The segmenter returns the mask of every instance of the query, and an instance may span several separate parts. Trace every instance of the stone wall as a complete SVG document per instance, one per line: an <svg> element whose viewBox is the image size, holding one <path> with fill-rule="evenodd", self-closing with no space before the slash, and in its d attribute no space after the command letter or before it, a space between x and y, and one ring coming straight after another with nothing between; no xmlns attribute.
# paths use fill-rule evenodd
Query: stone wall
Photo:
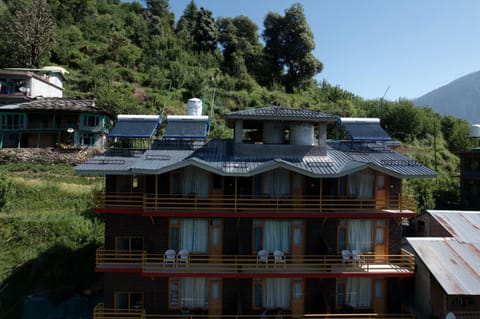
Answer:
<svg viewBox="0 0 480 319"><path fill-rule="evenodd" d="M10 148L6 149L0 149L0 164L15 162L24 163L40 163L63 164L67 164L76 165L84 162L88 159L102 152L102 150L97 148L66 149L54 148Z"/></svg>

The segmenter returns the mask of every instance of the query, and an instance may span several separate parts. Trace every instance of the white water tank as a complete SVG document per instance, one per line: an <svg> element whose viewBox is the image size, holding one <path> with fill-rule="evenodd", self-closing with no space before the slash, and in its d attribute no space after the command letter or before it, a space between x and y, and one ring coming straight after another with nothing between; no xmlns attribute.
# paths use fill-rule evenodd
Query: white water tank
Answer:
<svg viewBox="0 0 480 319"><path fill-rule="evenodd" d="M314 126L310 124L303 123L301 124L294 124L290 126L290 144L295 145L314 145Z"/></svg>
<svg viewBox="0 0 480 319"><path fill-rule="evenodd" d="M480 138L480 124L474 124L470 126L470 137L475 138Z"/></svg>
<svg viewBox="0 0 480 319"><path fill-rule="evenodd" d="M201 116L203 111L202 101L200 99L196 98L192 98L188 100L187 107L187 115L197 116Z"/></svg>
<svg viewBox="0 0 480 319"><path fill-rule="evenodd" d="M283 123L279 122L270 121L266 121L263 125L263 143L268 144L283 144L285 140L285 131Z"/></svg>

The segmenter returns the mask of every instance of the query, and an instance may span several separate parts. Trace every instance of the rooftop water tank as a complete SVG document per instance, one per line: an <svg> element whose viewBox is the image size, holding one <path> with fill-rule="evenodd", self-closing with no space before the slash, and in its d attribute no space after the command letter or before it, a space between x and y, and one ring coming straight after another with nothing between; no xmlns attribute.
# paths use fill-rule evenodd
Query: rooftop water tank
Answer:
<svg viewBox="0 0 480 319"><path fill-rule="evenodd" d="M314 145L314 126L311 124L301 123L303 124L294 124L290 126L290 144L295 145Z"/></svg>
<svg viewBox="0 0 480 319"><path fill-rule="evenodd" d="M470 137L475 138L480 138L480 124L474 124L470 126Z"/></svg>
<svg viewBox="0 0 480 319"><path fill-rule="evenodd" d="M196 98L192 98L188 100L187 107L187 115L197 116L201 116L203 111L202 101L200 99Z"/></svg>
<svg viewBox="0 0 480 319"><path fill-rule="evenodd" d="M285 140L285 131L283 123L279 122L267 121L263 123L263 143L268 144L283 144Z"/></svg>

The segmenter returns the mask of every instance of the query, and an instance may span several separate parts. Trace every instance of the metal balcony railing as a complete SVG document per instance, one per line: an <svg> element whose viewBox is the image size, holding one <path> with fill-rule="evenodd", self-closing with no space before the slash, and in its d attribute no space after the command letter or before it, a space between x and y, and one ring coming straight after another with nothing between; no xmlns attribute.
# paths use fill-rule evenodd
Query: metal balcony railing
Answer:
<svg viewBox="0 0 480 319"><path fill-rule="evenodd" d="M148 211L169 211L180 210L203 211L271 211L275 212L296 210L303 211L317 212L340 211L357 211L391 209L402 211L414 211L416 203L413 196L400 194L382 201L373 199L354 198L347 196L332 196L310 197L288 196L284 197L258 196L218 196L202 197L194 194L188 195L174 195L131 193L119 193L103 192L95 194L95 206L103 208L138 208Z"/></svg>
<svg viewBox="0 0 480 319"><path fill-rule="evenodd" d="M286 255L285 260L276 260L271 253L267 259L259 259L257 255L191 255L186 259L180 259L176 257L172 259L168 259L162 254L147 253L146 251L128 251L106 250L102 247L96 251L96 264L97 270L108 269L137 269L142 272L151 274L158 273L169 273L173 272L184 273L211 274L235 274L240 273L244 274L277 273L294 273L298 274L315 273L340 273L351 272L374 273L413 273L415 260L412 254L404 250L399 255L379 255L370 253L358 255L358 258L345 261L340 255Z"/></svg>
<svg viewBox="0 0 480 319"><path fill-rule="evenodd" d="M367 313L339 314L306 314L302 315L286 314L268 314L246 315L211 315L177 314L152 314L146 313L145 309L141 309L137 310L133 309L123 309L105 308L103 304L98 304L94 309L93 319L176 319L255 319L259 318L266 319L275 319L279 318L286 319L358 319L415 319L415 314L389 314Z"/></svg>

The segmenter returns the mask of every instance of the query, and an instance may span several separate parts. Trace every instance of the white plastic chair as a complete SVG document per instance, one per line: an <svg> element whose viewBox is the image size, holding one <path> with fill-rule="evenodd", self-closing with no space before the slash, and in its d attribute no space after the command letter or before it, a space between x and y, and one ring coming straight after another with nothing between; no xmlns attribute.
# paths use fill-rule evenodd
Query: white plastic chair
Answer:
<svg viewBox="0 0 480 319"><path fill-rule="evenodd" d="M283 251L277 250L275 250L273 254L274 256L274 266L276 269L276 265L279 264L283 264L285 269L286 265L286 257Z"/></svg>
<svg viewBox="0 0 480 319"><path fill-rule="evenodd" d="M353 262L354 262L358 264L362 263L361 256L362 253L361 250L352 250L352 254Z"/></svg>
<svg viewBox="0 0 480 319"><path fill-rule="evenodd" d="M265 263L267 268L268 266L268 254L269 254L267 250L260 250L257 255L257 269L260 262L261 263Z"/></svg>
<svg viewBox="0 0 480 319"><path fill-rule="evenodd" d="M342 250L341 252L342 258L342 262L344 263L351 262L351 258L352 254L350 251L351 250Z"/></svg>
<svg viewBox="0 0 480 319"><path fill-rule="evenodd" d="M180 263L185 263L185 264L188 268L189 262L189 250L185 249L181 249L183 250L180 250L177 256L177 265L180 265Z"/></svg>
<svg viewBox="0 0 480 319"><path fill-rule="evenodd" d="M167 263L171 263L175 268L176 264L176 251L172 249L169 249L165 251L163 261L163 265L164 269Z"/></svg>

